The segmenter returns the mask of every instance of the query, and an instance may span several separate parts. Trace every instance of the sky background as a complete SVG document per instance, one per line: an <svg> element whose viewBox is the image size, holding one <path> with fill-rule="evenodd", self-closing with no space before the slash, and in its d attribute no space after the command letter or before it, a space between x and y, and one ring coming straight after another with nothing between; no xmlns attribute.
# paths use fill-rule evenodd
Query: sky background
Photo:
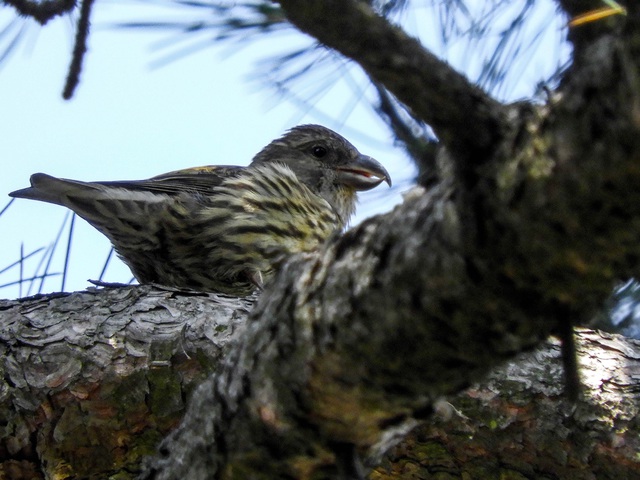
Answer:
<svg viewBox="0 0 640 480"><path fill-rule="evenodd" d="M82 180L126 180L146 178L172 170L207 164L248 164L255 153L287 129L301 123L321 123L343 134L362 152L375 157L388 168L397 187L385 190L384 186L362 195L356 221L391 208L401 200L401 192L409 188L415 171L401 149L396 147L386 127L364 103L356 103L350 86L360 79L357 69L338 68L339 82L334 68L318 65L315 83L300 84L300 96L312 98L315 108L310 109L265 87L266 66L256 66L261 61L309 41L302 34L284 34L256 43L211 45L211 34L175 43L169 39L185 38L174 33L112 29L109 25L115 22L196 17L197 13L148 3L96 1L92 29L80 84L72 100L64 101L61 96L73 45L74 23L67 17L54 20L44 28L28 23L18 49L0 64L0 160L4 173L0 178L0 210L9 202L8 192L28 186L29 176L35 172ZM57 235L68 212L65 208L27 200L16 200L0 218L0 270L31 251L49 245ZM511 100L532 95L538 82L550 74L567 51L561 45L563 20L549 23L550 2L544 2L546 10L539 10L532 29L547 21L534 55L514 67L514 78L500 95ZM80 290L88 287L87 278L97 279L110 249L109 241L82 220L77 218L65 290ZM450 61L465 70L472 78L478 74L483 56L454 43L446 45ZM416 9L406 27L416 35L422 30L433 31L434 17L425 9ZM127 283L131 277L127 267L113 259L103 280ZM0 299L38 293L37 285L28 292L26 285L0 288ZM61 272L68 233L65 229L50 271ZM14 281L21 276L17 266L0 274L0 285ZM43 284L42 292L60 291L61 277L52 277ZM0 6L0 30L15 16L10 8ZM23 277L33 276L39 257L25 260ZM162 60L184 48L197 51L166 64ZM432 37L432 49L443 48L443 38ZM372 90L363 90L363 97L371 96Z"/></svg>

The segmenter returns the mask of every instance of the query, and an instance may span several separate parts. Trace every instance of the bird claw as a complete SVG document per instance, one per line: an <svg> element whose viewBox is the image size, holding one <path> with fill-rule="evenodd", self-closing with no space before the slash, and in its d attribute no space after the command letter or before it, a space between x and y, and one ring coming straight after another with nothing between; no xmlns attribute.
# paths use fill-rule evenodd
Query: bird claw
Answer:
<svg viewBox="0 0 640 480"><path fill-rule="evenodd" d="M130 287L133 285L132 284L116 282L105 282L100 280L96 280L88 279L87 281L93 285L98 287L111 288L117 288Z"/></svg>
<svg viewBox="0 0 640 480"><path fill-rule="evenodd" d="M259 270L255 270L250 272L246 272L249 282L256 287L259 291L263 291L264 289L264 283L262 274Z"/></svg>

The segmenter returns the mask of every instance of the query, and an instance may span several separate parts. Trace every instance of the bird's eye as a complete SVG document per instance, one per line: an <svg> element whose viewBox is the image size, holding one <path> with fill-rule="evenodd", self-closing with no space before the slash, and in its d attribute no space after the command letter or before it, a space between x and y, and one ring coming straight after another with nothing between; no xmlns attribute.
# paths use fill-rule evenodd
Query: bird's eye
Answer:
<svg viewBox="0 0 640 480"><path fill-rule="evenodd" d="M325 147L318 145L316 145L312 147L312 153L315 157L320 158L324 157L327 153L327 149Z"/></svg>

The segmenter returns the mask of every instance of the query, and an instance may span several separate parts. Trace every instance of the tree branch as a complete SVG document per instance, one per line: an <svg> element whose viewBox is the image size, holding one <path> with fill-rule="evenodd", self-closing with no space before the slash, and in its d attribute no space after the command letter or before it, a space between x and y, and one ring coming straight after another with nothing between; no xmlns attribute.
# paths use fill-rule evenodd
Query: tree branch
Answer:
<svg viewBox="0 0 640 480"><path fill-rule="evenodd" d="M63 294L44 295L17 301L0 301L0 372L0 414L4 427L0 433L0 478L41 478L41 472L47 470L47 477L70 474L78 478L100 477L105 478L122 470L137 470L143 457L154 453L158 442L178 423L184 413L186 397L218 364L228 343L245 319L251 300L155 289L144 286ZM36 472L24 476L18 472Z"/></svg>
<svg viewBox="0 0 640 480"><path fill-rule="evenodd" d="M426 187L438 182L437 174L438 170L436 161L438 148L438 144L436 140L425 135L416 135L413 130L417 126L421 124L413 118L402 118L410 115L406 112L400 111L401 106L388 92L383 86L373 82L379 97L378 113L388 124L397 140L401 142L410 156L417 163L419 170L417 180L418 184Z"/></svg>
<svg viewBox="0 0 640 480"><path fill-rule="evenodd" d="M640 438L637 434L640 397L636 384L640 374L640 342L609 334L581 329L577 331L578 355L585 392L580 402L572 403L562 396L560 350L556 342L547 342L536 351L524 354L491 373L488 379L451 400L452 406L443 405L433 420L415 430L398 446L389 452L382 465L375 469L370 478L374 480L429 478L439 471L451 478L558 478L575 480L633 478L640 476L640 462L636 454L640 449Z"/></svg>
<svg viewBox="0 0 640 480"><path fill-rule="evenodd" d="M0 302L0 347L3 359L2 416L6 423L0 438L0 474L13 478L41 478L41 464L50 472L87 476L135 478L141 457L152 453L163 434L174 427L184 410L184 397L211 369L217 369L230 342L240 342L249 301L215 296L158 290L143 286L104 290ZM417 471L448 471L451 475L479 477L481 469L524 475L562 473L565 479L596 473L599 478L629 478L640 472L638 427L640 342L582 329L579 334L578 350L585 397L573 407L562 395L562 372L559 347L554 341L531 353L522 354L461 395L451 399L452 407L441 401L435 403L437 414L381 459L417 422L406 418L386 427L389 433L371 449L366 465L380 465L372 471L370 479L409 478ZM261 438L271 454L287 451L291 444L278 446L284 431L294 429L264 405L254 405L271 434ZM214 458L206 447L211 441L210 421L199 419L189 437L188 455ZM249 477L251 464L264 475L280 478L277 462L264 464L247 453L245 461L234 469L241 478ZM349 459L348 442L332 441L324 459L327 476L333 456ZM193 473L190 456L186 456L181 470L169 467L177 479L186 469L193 479L212 477L211 469ZM371 405L361 410L342 396L334 400L338 409L349 408L352 416L370 415ZM207 412L223 407L216 403L199 403L205 398L198 395L191 415L207 416ZM292 464L298 471L322 469L322 455L312 464L299 457ZM183 455L182 446L171 443L165 446L175 456ZM322 426L321 410L306 413ZM218 387L210 379L199 392ZM248 384L240 385L240 396L248 395ZM223 385L229 395L232 384Z"/></svg>
<svg viewBox="0 0 640 480"><path fill-rule="evenodd" d="M18 11L20 15L31 17L37 21L43 26L50 20L55 17L71 11L76 6L76 0L50 0L40 1L18 0L2 0L5 4L13 6Z"/></svg>
<svg viewBox="0 0 640 480"><path fill-rule="evenodd" d="M76 34L72 59L69 69L63 92L63 97L66 101L71 98L78 84L81 71L87 48L87 44L90 26L90 22L91 12L94 0L83 0L81 4L80 13L76 30Z"/></svg>

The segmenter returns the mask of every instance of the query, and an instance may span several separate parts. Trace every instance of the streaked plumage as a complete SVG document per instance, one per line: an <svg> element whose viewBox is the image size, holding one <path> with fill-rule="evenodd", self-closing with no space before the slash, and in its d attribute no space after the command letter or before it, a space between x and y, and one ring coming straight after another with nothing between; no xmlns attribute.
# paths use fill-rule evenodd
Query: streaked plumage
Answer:
<svg viewBox="0 0 640 480"><path fill-rule="evenodd" d="M306 125L294 128L259 152L248 167L228 166L199 167L172 172L141 181L85 182L55 178L38 172L31 177L31 187L11 193L13 197L34 199L68 207L108 237L117 252L141 283L156 283L184 288L247 295L271 276L278 263L292 253L314 250L331 235L345 226L355 209L356 191L370 189L385 181L390 182L388 173L378 162L364 155L337 133L317 125Z"/></svg>

